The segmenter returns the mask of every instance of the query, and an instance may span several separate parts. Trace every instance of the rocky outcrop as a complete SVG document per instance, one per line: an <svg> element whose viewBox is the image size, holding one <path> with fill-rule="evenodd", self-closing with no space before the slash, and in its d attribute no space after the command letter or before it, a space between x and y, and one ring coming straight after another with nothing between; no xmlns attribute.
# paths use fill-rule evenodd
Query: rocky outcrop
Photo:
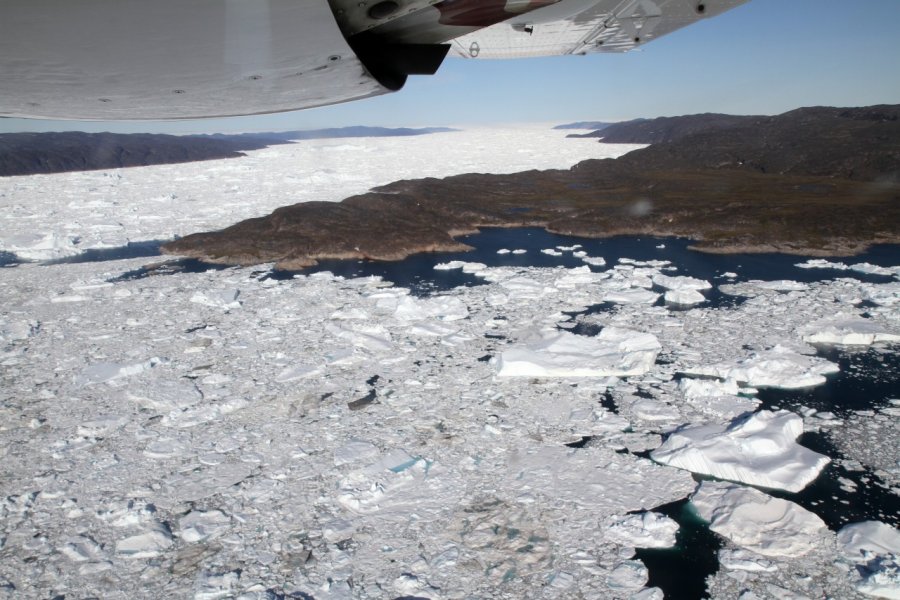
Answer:
<svg viewBox="0 0 900 600"><path fill-rule="evenodd" d="M698 249L714 252L776 251L800 254L837 255L862 251L869 243L900 242L900 106L882 106L856 109L815 108L802 109L774 117L756 118L752 123L696 133L630 153L618 159L584 161L569 170L530 171L507 175L470 174L445 178L400 181L338 203L307 203L281 208L266 217L248 220L218 232L191 235L163 246L164 252L228 263L276 262L287 269L311 265L319 258L365 258L392 261L417 252L461 249L454 237L482 226L541 226L558 233L589 237L640 234L673 235L694 238Z"/></svg>

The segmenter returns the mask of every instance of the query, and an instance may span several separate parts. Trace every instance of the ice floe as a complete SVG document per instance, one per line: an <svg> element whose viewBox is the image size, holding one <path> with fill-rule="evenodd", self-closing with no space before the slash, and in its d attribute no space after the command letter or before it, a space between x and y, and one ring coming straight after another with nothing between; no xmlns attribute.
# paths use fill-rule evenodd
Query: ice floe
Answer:
<svg viewBox="0 0 900 600"><path fill-rule="evenodd" d="M618 516L608 519L604 524L603 534L605 539L623 546L628 546L640 548L667 548L676 545L676 536L679 526L675 521L658 513L652 512L646 512L622 517Z"/></svg>
<svg viewBox="0 0 900 600"><path fill-rule="evenodd" d="M855 588L862 593L874 597L895 599L900 598L900 531L884 523L876 521L867 521L844 526L837 534L837 541L844 559L854 565L856 578L854 582Z"/></svg>
<svg viewBox="0 0 900 600"><path fill-rule="evenodd" d="M858 316L841 313L832 317L818 320L801 329L805 341L816 344L843 345L868 345L881 342L900 342L900 329L887 326L871 319L864 319Z"/></svg>
<svg viewBox="0 0 900 600"><path fill-rule="evenodd" d="M816 515L789 501L773 497L751 488L721 482L703 481L691 497L691 503L702 518L710 523L710 528L737 545L767 557L798 557L810 552L831 534L822 520Z"/></svg>
<svg viewBox="0 0 900 600"><path fill-rule="evenodd" d="M497 361L497 372L500 377L590 377L639 375L648 371L652 366L661 347L655 335L619 328L607 327L594 337L575 335L564 331L545 334L539 339L504 351Z"/></svg>
<svg viewBox="0 0 900 600"><path fill-rule="evenodd" d="M804 431L801 417L787 411L775 411L763 411L739 418L726 425L715 424L684 427L671 433L662 446L651 452L651 457L661 463L699 473L758 486L795 492L800 491L815 479L830 459L797 444L795 440Z"/></svg>
<svg viewBox="0 0 900 600"><path fill-rule="evenodd" d="M692 367L684 370L685 374L731 379L743 384L754 387L768 387L790 389L809 387L826 383L825 375L839 372L839 366L819 357L801 354L790 348L781 345L777 345L770 349L753 353L749 356L735 362L725 362L707 366Z"/></svg>

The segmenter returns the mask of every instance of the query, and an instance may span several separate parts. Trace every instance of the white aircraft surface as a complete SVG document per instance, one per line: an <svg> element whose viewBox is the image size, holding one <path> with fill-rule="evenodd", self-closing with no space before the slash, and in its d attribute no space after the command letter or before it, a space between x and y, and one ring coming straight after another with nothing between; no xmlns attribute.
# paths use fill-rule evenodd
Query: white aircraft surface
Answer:
<svg viewBox="0 0 900 600"><path fill-rule="evenodd" d="M152 0L6 0L0 10L0 117L87 119L178 119L270 113L339 103L399 90L411 74L434 74L447 54L470 59L503 58L626 51L699 20L723 13L747 0Z"/></svg>

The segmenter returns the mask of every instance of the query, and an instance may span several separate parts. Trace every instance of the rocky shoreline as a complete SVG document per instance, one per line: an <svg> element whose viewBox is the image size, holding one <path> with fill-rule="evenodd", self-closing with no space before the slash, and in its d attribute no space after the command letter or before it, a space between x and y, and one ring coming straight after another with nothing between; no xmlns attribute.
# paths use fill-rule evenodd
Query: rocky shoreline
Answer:
<svg viewBox="0 0 900 600"><path fill-rule="evenodd" d="M325 258L399 260L419 252L458 251L468 248L454 238L487 227L543 227L554 233L592 238L632 235L678 236L695 241L694 250L717 253L774 252L834 257L862 252L871 244L900 242L900 106L851 109L802 108L776 117L759 117L730 126L710 128L634 151L617 159L583 161L569 170L529 171L507 175L468 174L445 178L399 181L337 203L303 203L278 209L266 217L250 219L216 232L193 234L162 246L165 253L192 257L215 263L250 264L273 262L285 269L308 267Z"/></svg>

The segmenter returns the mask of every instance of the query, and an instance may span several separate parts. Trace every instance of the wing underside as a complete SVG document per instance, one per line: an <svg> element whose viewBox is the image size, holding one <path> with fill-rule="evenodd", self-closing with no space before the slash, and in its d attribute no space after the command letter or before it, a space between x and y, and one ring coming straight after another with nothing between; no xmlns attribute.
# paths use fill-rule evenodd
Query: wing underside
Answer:
<svg viewBox="0 0 900 600"><path fill-rule="evenodd" d="M178 119L288 111L364 98L401 89L408 75L434 73L447 53L464 58L506 58L628 50L695 21L724 12L745 0L367 0L4 0L0 16L0 116L81 119Z"/></svg>

